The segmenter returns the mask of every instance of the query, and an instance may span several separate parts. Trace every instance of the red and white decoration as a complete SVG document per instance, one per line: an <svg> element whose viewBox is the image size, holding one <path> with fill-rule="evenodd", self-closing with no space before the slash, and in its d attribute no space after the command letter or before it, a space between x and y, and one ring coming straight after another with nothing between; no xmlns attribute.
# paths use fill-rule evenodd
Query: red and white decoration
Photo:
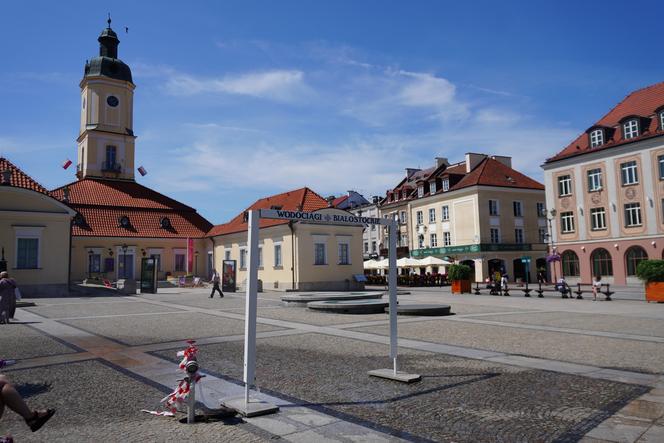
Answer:
<svg viewBox="0 0 664 443"><path fill-rule="evenodd" d="M186 340L189 346L184 350L177 353L177 357L183 357L179 365L179 370L185 374L185 378L179 381L178 385L173 392L161 400L167 410L173 414L177 411L179 407L185 406L186 400L190 392L190 384L186 370L187 363L191 360L195 360L198 352L198 348L195 344L196 340ZM192 375L191 376L197 384L202 376L197 372Z"/></svg>

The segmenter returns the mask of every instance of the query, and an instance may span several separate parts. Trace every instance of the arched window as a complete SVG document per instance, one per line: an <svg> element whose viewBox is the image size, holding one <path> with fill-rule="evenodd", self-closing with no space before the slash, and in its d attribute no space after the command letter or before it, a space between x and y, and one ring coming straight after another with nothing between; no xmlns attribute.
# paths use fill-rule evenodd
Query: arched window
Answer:
<svg viewBox="0 0 664 443"><path fill-rule="evenodd" d="M642 247L638 246L632 246L626 251L625 256L626 268L628 276L632 276L636 275L636 270L638 263L648 258L646 251Z"/></svg>
<svg viewBox="0 0 664 443"><path fill-rule="evenodd" d="M612 261L611 255L606 249L602 248L598 248L592 252L591 257L592 276L613 276Z"/></svg>
<svg viewBox="0 0 664 443"><path fill-rule="evenodd" d="M570 276L577 277L580 275L580 271L578 255L572 250L567 250L562 253L561 257L562 265L562 271L564 276Z"/></svg>

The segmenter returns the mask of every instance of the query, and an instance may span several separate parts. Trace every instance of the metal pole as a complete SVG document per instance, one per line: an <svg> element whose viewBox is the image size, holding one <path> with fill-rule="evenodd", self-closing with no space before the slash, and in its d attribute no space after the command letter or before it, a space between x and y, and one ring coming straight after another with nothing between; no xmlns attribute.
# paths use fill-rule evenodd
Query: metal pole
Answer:
<svg viewBox="0 0 664 443"><path fill-rule="evenodd" d="M188 376L190 384L190 391L188 395L188 411L187 424L191 424L195 423L195 382L195 375L190 375Z"/></svg>
<svg viewBox="0 0 664 443"><path fill-rule="evenodd" d="M258 247L259 228L260 212L257 210L249 210L248 227L249 261L248 265L245 313L245 332L244 355L244 372L245 394L245 410L248 410L249 396L250 386L255 382L256 340L257 293Z"/></svg>
<svg viewBox="0 0 664 443"><path fill-rule="evenodd" d="M388 277L389 291L389 312L390 334L390 356L393 360L394 374L397 374L398 335L397 332L397 292L396 237L397 225L393 219L389 225L389 240L388 253L389 273Z"/></svg>

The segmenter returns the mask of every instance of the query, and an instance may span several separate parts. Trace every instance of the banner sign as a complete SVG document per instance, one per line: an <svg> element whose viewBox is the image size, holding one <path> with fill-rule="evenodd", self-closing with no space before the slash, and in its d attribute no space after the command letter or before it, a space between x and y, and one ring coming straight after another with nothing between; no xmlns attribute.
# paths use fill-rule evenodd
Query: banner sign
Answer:
<svg viewBox="0 0 664 443"><path fill-rule="evenodd" d="M352 214L333 214L317 212L308 212L284 210L264 209L260 209L260 218L278 219L309 222L316 223L352 225L360 226L363 225L389 225L392 220L376 217L368 217L356 216Z"/></svg>
<svg viewBox="0 0 664 443"><path fill-rule="evenodd" d="M434 248L416 249L411 252L412 257L422 257L430 255L445 255L463 253L496 252L519 251L528 251L532 250L532 244L474 244L472 245L466 245L443 247Z"/></svg>

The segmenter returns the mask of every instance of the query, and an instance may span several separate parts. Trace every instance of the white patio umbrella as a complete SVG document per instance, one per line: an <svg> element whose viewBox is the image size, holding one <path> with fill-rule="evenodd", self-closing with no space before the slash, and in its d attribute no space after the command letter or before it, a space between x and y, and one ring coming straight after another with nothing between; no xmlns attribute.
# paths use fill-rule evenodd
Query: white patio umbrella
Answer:
<svg viewBox="0 0 664 443"><path fill-rule="evenodd" d="M418 260L421 266L447 266L453 264L450 262L436 257L430 256L425 257L425 258Z"/></svg>
<svg viewBox="0 0 664 443"><path fill-rule="evenodd" d="M375 259L369 259L371 260L364 261L364 268L365 270L369 270L380 269L377 267L377 263L378 263Z"/></svg>
<svg viewBox="0 0 664 443"><path fill-rule="evenodd" d="M376 262L376 269L388 269L389 267L389 261L386 257L385 259L377 261Z"/></svg>
<svg viewBox="0 0 664 443"><path fill-rule="evenodd" d="M397 266L400 267L418 267L422 266L419 260L408 257L404 257L402 258L397 260Z"/></svg>

